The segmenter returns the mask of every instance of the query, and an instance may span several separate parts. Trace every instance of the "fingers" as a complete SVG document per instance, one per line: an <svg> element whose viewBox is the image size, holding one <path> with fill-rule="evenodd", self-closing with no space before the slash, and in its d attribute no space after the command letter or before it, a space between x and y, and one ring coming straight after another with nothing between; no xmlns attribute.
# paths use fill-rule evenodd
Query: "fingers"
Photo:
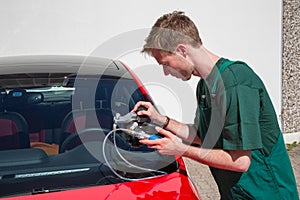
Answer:
<svg viewBox="0 0 300 200"><path fill-rule="evenodd" d="M175 136L170 132L159 127L155 127L157 131L161 134L165 136L164 138L152 140L146 139L139 140L139 142L146 145L151 148L154 148L159 149L156 147L160 147L166 140L167 139L171 141Z"/></svg>
<svg viewBox="0 0 300 200"><path fill-rule="evenodd" d="M139 107L142 106L146 107L147 109L153 105L149 102L143 101L139 101L134 107L132 111L135 112L136 112ZM139 112L143 112L145 111L141 111Z"/></svg>
<svg viewBox="0 0 300 200"><path fill-rule="evenodd" d="M133 112L139 115L147 115L151 120L155 120L157 115L157 112L154 107L150 102L140 101L134 106L134 107L132 111ZM143 110L137 111L140 106L142 106L146 108L148 110Z"/></svg>
<svg viewBox="0 0 300 200"><path fill-rule="evenodd" d="M140 140L139 142L148 146L148 148L150 148L155 149L159 151L163 149L163 145L162 145L161 141L158 141L162 139L153 140L144 139L142 139L144 140Z"/></svg>
<svg viewBox="0 0 300 200"><path fill-rule="evenodd" d="M174 136L174 134L169 131L166 130L160 127L157 126L155 127L156 131L157 131L161 134L168 138L173 138Z"/></svg>
<svg viewBox="0 0 300 200"><path fill-rule="evenodd" d="M156 141L160 139L155 140L141 139L143 140L139 140L139 142L146 145L151 148L155 148L153 147L158 145L158 141Z"/></svg>

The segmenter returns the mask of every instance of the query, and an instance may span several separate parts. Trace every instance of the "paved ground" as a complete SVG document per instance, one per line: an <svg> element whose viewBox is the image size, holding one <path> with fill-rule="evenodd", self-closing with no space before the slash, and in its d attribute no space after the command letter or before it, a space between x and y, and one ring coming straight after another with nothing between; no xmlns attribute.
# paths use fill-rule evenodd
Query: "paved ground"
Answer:
<svg viewBox="0 0 300 200"><path fill-rule="evenodd" d="M207 166L201 164L189 159L185 159L191 178L195 185L196 185L199 192L203 200L216 200L220 198L217 187L213 179ZM289 153L290 157L297 183L297 187L300 194L300 145L298 145L292 149Z"/></svg>

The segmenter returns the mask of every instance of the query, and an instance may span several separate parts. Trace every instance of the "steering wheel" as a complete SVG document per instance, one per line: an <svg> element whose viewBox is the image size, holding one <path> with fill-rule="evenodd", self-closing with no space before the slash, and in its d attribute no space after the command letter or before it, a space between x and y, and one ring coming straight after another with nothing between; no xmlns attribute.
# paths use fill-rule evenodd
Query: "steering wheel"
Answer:
<svg viewBox="0 0 300 200"><path fill-rule="evenodd" d="M59 153L62 153L84 143L89 142L96 141L103 142L103 141L106 136L111 130L103 128L87 128L75 133L70 134L63 142L59 149Z"/></svg>

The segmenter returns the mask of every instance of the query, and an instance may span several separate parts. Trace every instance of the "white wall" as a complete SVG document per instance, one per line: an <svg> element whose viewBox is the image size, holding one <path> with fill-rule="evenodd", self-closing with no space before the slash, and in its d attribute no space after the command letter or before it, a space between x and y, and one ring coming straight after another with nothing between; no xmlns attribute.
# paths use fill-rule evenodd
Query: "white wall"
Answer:
<svg viewBox="0 0 300 200"><path fill-rule="evenodd" d="M181 1L169 0L162 1L158 0L145 1L137 0L120 1L112 0L108 1L90 0L42 0L0 0L0 56L23 54L58 54L103 55L121 59L136 71L152 94L161 111L179 120L189 122L193 121L195 105L194 91L197 80L193 79L187 83L183 83L172 78L164 79L161 71L152 58L146 57L139 52L148 31L157 18L163 14L175 10L182 10L193 19L199 28L202 39L206 47L216 53L227 58L245 60L260 75L267 86L278 116L281 108L281 0L212 0L208 1L200 0Z"/></svg>

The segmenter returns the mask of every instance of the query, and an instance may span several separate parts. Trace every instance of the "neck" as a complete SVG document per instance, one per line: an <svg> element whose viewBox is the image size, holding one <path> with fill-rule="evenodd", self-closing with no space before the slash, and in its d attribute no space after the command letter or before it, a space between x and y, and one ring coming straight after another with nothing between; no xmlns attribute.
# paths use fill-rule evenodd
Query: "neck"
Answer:
<svg viewBox="0 0 300 200"><path fill-rule="evenodd" d="M211 72L213 68L216 63L220 58L220 57L207 50L207 49L202 46L199 48L193 48L190 52L192 63L194 64L195 72L194 70L194 75L206 79Z"/></svg>

